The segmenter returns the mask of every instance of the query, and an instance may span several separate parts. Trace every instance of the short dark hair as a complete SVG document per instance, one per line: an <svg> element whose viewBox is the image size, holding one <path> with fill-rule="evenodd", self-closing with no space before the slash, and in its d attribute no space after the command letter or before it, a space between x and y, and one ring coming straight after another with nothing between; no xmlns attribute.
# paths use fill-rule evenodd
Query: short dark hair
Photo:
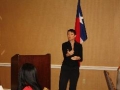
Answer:
<svg viewBox="0 0 120 90"><path fill-rule="evenodd" d="M74 35L76 35L76 31L73 29L69 29L67 32L67 33L70 32L74 33Z"/></svg>

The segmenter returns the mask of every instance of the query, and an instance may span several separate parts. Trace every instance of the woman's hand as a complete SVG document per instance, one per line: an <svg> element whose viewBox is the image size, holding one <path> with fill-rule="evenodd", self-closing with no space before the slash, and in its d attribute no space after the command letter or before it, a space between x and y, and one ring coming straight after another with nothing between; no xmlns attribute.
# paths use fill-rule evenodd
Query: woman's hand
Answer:
<svg viewBox="0 0 120 90"><path fill-rule="evenodd" d="M70 56L74 54L74 50L70 50L72 51L67 50L67 52L66 56Z"/></svg>
<svg viewBox="0 0 120 90"><path fill-rule="evenodd" d="M43 90L50 90L47 88L45 86Z"/></svg>
<svg viewBox="0 0 120 90"><path fill-rule="evenodd" d="M78 56L74 56L70 58L73 60L78 60L82 59Z"/></svg>

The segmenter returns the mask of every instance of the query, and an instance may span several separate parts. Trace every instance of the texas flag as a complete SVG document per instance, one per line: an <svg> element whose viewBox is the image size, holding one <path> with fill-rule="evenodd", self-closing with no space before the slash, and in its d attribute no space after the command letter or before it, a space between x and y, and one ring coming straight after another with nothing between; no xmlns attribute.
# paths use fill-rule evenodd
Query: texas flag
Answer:
<svg viewBox="0 0 120 90"><path fill-rule="evenodd" d="M76 17L75 27L76 35L76 41L80 43L85 42L83 41L87 40L87 35L85 26L83 18L82 11L80 5L80 0L78 0L77 10Z"/></svg>

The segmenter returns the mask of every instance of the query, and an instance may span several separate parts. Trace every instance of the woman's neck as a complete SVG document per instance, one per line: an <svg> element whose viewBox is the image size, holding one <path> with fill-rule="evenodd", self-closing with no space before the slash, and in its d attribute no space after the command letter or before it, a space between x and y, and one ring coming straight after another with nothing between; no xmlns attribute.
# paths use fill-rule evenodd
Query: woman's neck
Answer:
<svg viewBox="0 0 120 90"><path fill-rule="evenodd" d="M75 40L70 40L70 43L73 44L74 44Z"/></svg>
<svg viewBox="0 0 120 90"><path fill-rule="evenodd" d="M74 46L75 40L71 40L70 42L71 44L72 50L74 50Z"/></svg>

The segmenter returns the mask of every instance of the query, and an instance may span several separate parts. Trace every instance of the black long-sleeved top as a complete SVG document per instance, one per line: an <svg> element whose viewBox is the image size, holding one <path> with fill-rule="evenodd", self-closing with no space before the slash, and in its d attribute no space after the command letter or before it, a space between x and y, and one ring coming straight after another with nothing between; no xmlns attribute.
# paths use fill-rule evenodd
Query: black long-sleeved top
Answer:
<svg viewBox="0 0 120 90"><path fill-rule="evenodd" d="M67 50L71 51L72 49L72 47L69 41L68 42L64 42L62 45L62 50L64 59L62 65L66 65L70 67L74 67L79 66L79 65L78 61L81 61L82 63L83 59L83 49L81 44L77 42L74 43L74 54L70 56L66 56L67 52ZM73 60L70 58L74 56L78 56L82 59L79 60Z"/></svg>

